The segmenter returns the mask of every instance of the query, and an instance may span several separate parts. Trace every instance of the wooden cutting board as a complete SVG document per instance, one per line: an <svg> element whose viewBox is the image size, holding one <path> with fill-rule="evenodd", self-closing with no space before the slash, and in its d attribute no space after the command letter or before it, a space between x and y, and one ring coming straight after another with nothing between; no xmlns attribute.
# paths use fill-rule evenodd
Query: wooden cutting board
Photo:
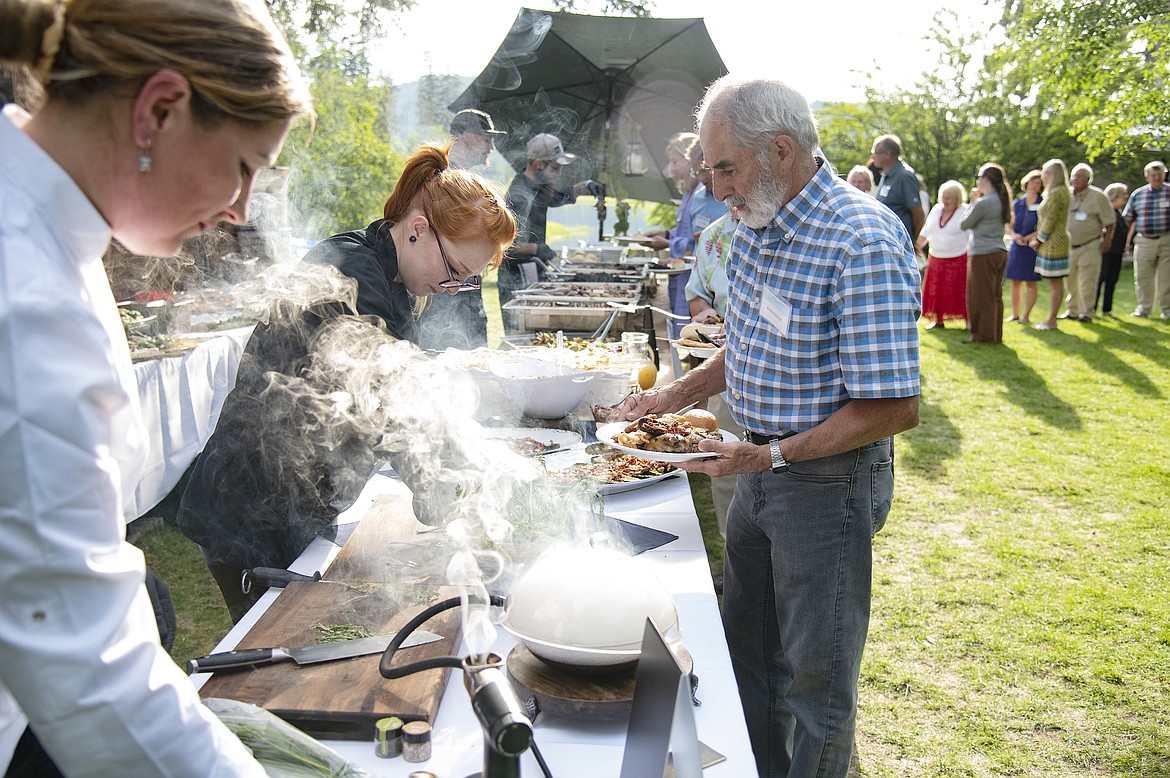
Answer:
<svg viewBox="0 0 1170 778"><path fill-rule="evenodd" d="M432 561L436 563L447 553L441 533L419 535L426 528L412 515L410 494L381 497L373 504L324 577L328 582L297 582L289 585L240 642L238 648L311 645L319 642L315 624L359 624L377 635L397 629L429 604L459 594L455 587L402 587L401 576L404 570L414 582ZM380 654L301 667L287 662L238 672L215 674L200 690L201 696L235 699L261 706L315 737L326 739L373 739L375 721L386 716L433 722L450 670L430 670L390 681L379 675ZM447 639L403 650L395 655L395 665L457 653L461 629L458 607L435 616L419 627Z"/></svg>

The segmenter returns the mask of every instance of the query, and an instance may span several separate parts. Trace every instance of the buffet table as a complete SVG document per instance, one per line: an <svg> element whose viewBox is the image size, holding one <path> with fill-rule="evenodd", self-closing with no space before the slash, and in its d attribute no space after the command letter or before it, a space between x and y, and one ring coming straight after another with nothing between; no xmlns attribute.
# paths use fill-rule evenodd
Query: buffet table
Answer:
<svg viewBox="0 0 1170 778"><path fill-rule="evenodd" d="M702 705L693 709L700 741L727 758L703 771L707 777L748 778L757 775L738 695L704 547L686 476L681 474L635 490L605 496L605 515L676 534L678 539L634 558L650 567L671 593L677 608L685 647L694 658L694 672L699 680L697 696ZM471 708L461 673L453 672L446 686L433 727L433 754L428 761L410 764L402 758L386 759L375 757L373 741L323 741L329 746L376 775L405 777L415 770L426 770L441 778L461 778L481 771L483 764L483 733ZM535 723L535 740L555 778L615 778L620 774L627 722L579 721L540 713ZM410 493L392 474L379 474L370 480L358 501L337 519L339 524L357 523L381 495ZM319 537L290 568L306 575L325 570L341 549ZM224 637L215 651L231 651L282 593L274 588ZM501 629L492 650L505 657L517 641ZM530 778L543 775L530 751L522 759L523 774ZM200 688L209 676L195 675L192 682ZM469 651L463 644L457 653L464 657ZM383 680L374 676L371 685Z"/></svg>
<svg viewBox="0 0 1170 778"><path fill-rule="evenodd" d="M148 458L126 514L131 519L142 516L161 501L174 487L190 464L202 449L214 428L224 401L234 386L242 352L253 327L244 327L201 337L197 347L181 355L136 361L134 365L143 419L148 437Z"/></svg>

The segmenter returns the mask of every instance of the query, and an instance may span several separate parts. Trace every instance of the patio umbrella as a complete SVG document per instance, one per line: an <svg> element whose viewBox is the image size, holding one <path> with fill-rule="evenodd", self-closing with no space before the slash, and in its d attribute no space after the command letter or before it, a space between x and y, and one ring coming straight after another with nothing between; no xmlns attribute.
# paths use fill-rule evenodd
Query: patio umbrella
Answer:
<svg viewBox="0 0 1170 778"><path fill-rule="evenodd" d="M559 136L566 150L579 156L567 173L574 181L590 177L605 183L610 195L668 204L680 195L661 172L666 163L665 145L674 132L693 131L695 108L708 84L728 72L701 19L670 19L592 16L523 8L490 63L449 109L475 108L485 110L507 132L496 144L517 170L524 168L526 143L534 134L547 132Z"/></svg>

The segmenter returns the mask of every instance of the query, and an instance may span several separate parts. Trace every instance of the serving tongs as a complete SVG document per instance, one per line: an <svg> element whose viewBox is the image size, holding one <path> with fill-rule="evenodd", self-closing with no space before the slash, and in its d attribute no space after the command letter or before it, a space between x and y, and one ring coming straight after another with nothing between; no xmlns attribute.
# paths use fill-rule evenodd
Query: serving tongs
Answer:
<svg viewBox="0 0 1170 778"><path fill-rule="evenodd" d="M616 320L619 310L614 310L609 313L607 317L599 327L593 333L589 338L596 341L603 340L608 334Z"/></svg>
<svg viewBox="0 0 1170 778"><path fill-rule="evenodd" d="M625 303L613 301L606 301L606 304L617 309L615 312L622 312L631 313L648 308L653 311L660 313L668 317L676 319L689 321L691 317L682 315L675 314L671 311L665 310L649 304L645 304Z"/></svg>

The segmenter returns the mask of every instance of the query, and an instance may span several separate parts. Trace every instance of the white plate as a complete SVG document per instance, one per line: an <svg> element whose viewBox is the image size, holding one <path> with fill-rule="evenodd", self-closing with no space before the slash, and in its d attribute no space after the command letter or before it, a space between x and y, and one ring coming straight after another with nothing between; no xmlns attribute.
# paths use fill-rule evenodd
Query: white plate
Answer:
<svg viewBox="0 0 1170 778"><path fill-rule="evenodd" d="M581 443L582 439L578 433L567 430L536 428L501 428L487 427L485 431L485 436L494 439L504 439L519 440L525 438L531 438L542 443L553 443L557 447L542 453L547 454L562 451Z"/></svg>
<svg viewBox="0 0 1170 778"><path fill-rule="evenodd" d="M692 356L701 359L705 359L711 356L718 350L718 346L712 345L705 347L693 347L681 344L678 340L671 340L670 342L677 351L679 352L680 356Z"/></svg>
<svg viewBox="0 0 1170 778"><path fill-rule="evenodd" d="M647 268L648 272L656 274L669 276L674 275L678 275L693 269L693 263L685 263L675 266L649 265Z"/></svg>
<svg viewBox="0 0 1170 778"><path fill-rule="evenodd" d="M676 469L668 472L632 481L626 481L615 483L598 483L595 491L600 494L614 494L638 489L680 475L683 471ZM561 456L554 456L548 461L547 466L550 472L565 469L577 464L587 464L575 459L561 458ZM643 459L653 459L643 456L639 457ZM647 452L639 452L643 454Z"/></svg>
<svg viewBox="0 0 1170 778"><path fill-rule="evenodd" d="M604 495L622 493L634 490L660 482L667 479L679 476L683 471L675 469L669 472L646 478L633 481L599 485L596 490L597 493ZM639 452L642 454L649 452ZM640 458L648 458L644 456Z"/></svg>
<svg viewBox="0 0 1170 778"><path fill-rule="evenodd" d="M648 451L624 446L614 442L614 436L624 430L631 422L625 421L598 426L596 433L598 441L630 455L650 460L675 463L691 461L719 456L713 452L675 453ZM725 430L720 430L724 442L736 442L740 439L733 433Z"/></svg>

